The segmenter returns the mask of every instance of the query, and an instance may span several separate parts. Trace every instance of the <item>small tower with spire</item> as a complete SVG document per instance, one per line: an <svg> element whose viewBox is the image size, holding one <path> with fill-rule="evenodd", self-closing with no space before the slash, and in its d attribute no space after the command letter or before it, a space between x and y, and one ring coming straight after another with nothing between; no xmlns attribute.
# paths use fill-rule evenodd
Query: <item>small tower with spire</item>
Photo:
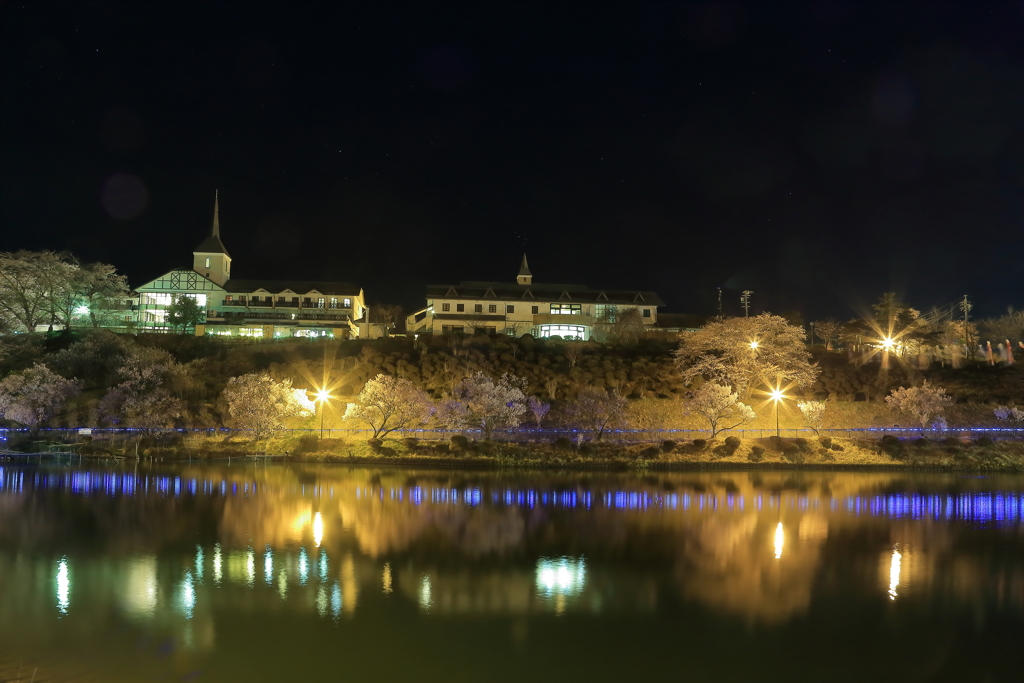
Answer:
<svg viewBox="0 0 1024 683"><path fill-rule="evenodd" d="M532 274L528 266L526 254L524 252L521 265L517 278L517 284L524 285L528 285L532 284Z"/></svg>
<svg viewBox="0 0 1024 683"><path fill-rule="evenodd" d="M230 277L230 268L231 258L228 254L220 238L219 213L219 193L215 190L215 201L211 233L194 251L193 270L208 278L219 286L223 286Z"/></svg>

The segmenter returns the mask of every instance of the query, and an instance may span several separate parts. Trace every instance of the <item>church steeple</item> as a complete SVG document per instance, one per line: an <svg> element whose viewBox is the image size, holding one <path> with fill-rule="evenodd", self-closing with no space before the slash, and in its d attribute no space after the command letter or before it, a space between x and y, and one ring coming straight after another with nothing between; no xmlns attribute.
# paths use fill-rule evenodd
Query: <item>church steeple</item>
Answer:
<svg viewBox="0 0 1024 683"><path fill-rule="evenodd" d="M215 191L215 201L211 232L209 236L194 250L194 258L193 269L217 284L223 286L230 276L230 264L231 260L220 238L219 211L219 191Z"/></svg>
<svg viewBox="0 0 1024 683"><path fill-rule="evenodd" d="M526 285L532 284L532 274L528 266L526 254L524 252L521 265L517 278L517 284Z"/></svg>
<svg viewBox="0 0 1024 683"><path fill-rule="evenodd" d="M219 218L219 190L215 190L215 202L212 226L212 236L219 239L220 235Z"/></svg>

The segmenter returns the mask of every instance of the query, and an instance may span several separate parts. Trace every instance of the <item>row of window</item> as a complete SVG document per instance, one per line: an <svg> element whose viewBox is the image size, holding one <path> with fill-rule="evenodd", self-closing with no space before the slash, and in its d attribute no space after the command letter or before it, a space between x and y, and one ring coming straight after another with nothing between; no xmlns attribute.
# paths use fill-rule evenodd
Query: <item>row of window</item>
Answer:
<svg viewBox="0 0 1024 683"><path fill-rule="evenodd" d="M551 314L581 315L582 311L581 304L559 303L552 303L549 310ZM596 305L597 319L607 322L615 322L617 306L612 305ZM509 304L505 306L505 314L515 314L515 305ZM483 313L483 304L474 304L473 313ZM651 318L651 309L645 307L641 312L644 318ZM450 312L452 304L448 303L441 303L442 312ZM497 304L488 304L488 313L497 313ZM465 312L465 304L455 304L457 312ZM539 306L534 304L531 308L531 314L539 314Z"/></svg>
<svg viewBox="0 0 1024 683"><path fill-rule="evenodd" d="M335 297L328 298L320 297L314 302L311 297L303 297L302 301L303 307L314 307L324 309L351 308L352 302L351 298L344 298L340 300ZM269 296L262 297L253 295L248 300L250 306L273 306L273 297ZM245 295L240 295L235 301L232 295L225 295L225 305L246 305L247 299ZM280 305L290 304L296 307L299 303L299 297L291 297L290 300L283 296L278 296L276 302Z"/></svg>

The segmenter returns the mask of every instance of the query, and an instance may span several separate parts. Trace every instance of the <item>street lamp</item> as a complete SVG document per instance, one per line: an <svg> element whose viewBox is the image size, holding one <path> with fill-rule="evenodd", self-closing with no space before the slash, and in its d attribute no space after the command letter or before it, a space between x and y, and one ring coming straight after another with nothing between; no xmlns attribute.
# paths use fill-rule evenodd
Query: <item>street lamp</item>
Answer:
<svg viewBox="0 0 1024 683"><path fill-rule="evenodd" d="M775 405L775 410L777 434L777 438L780 438L779 417L779 402L786 397L780 389L777 388L772 390L769 394Z"/></svg>
<svg viewBox="0 0 1024 683"><path fill-rule="evenodd" d="M750 341L749 345L752 350L756 350L757 349L759 345L757 341Z"/></svg>
<svg viewBox="0 0 1024 683"><path fill-rule="evenodd" d="M320 405L319 410L321 415L320 426L320 439L323 439L324 423L324 403L333 397L326 390L322 389L317 391L316 398Z"/></svg>

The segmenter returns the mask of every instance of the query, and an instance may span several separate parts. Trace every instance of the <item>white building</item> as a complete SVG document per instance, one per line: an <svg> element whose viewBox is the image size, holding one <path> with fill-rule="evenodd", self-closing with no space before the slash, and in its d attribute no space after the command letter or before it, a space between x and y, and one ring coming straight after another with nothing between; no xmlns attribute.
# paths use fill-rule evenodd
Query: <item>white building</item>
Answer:
<svg viewBox="0 0 1024 683"><path fill-rule="evenodd" d="M528 334L538 337L560 337L568 339L590 340L595 332L629 318L641 321L645 327L656 326L658 309L665 304L655 292L645 291L597 290L583 285L535 284L524 253L520 270L515 283L495 282L463 282L458 285L432 285L427 287L427 307L407 317L407 334L499 334L517 337Z"/></svg>
<svg viewBox="0 0 1024 683"><path fill-rule="evenodd" d="M167 308L181 295L193 298L203 312L202 320L195 327L195 335L217 335L255 338L312 337L351 338L359 335L358 321L366 315L364 293L360 287L349 283L278 280L239 280L231 277L231 258L220 239L219 203L216 198L211 234L195 249L192 267L175 269L137 288L139 299L137 325L139 331L173 331L167 320Z"/></svg>

